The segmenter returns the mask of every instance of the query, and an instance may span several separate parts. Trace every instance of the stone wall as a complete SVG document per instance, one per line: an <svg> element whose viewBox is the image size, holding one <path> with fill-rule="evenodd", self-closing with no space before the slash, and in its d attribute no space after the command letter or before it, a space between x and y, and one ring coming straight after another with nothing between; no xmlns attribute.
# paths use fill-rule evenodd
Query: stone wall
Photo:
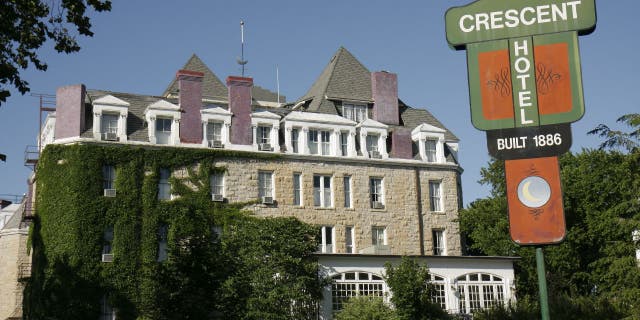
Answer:
<svg viewBox="0 0 640 320"><path fill-rule="evenodd" d="M5 319L11 317L21 317L22 301L22 295L24 287L23 283L18 281L20 274L20 266L26 264L30 265L30 258L27 254L27 239L28 237L26 229L0 230L0 319Z"/></svg>
<svg viewBox="0 0 640 320"><path fill-rule="evenodd" d="M429 255L433 253L432 228L445 230L447 255L461 255L460 237L458 224L455 220L458 216L458 167L453 165L436 166L418 165L402 163L392 164L373 161L344 161L315 158L310 159L290 158L273 160L239 159L221 159L215 165L227 168L224 183L224 196L227 202L244 202L258 199L258 171L273 171L276 204L272 205L256 204L249 207L257 216L273 217L292 216L308 223L335 227L335 239L336 253L345 253L345 226L355 226L355 240L356 252L372 245L371 226L386 227L387 241L392 254ZM332 208L322 208L314 207L313 198L313 175L328 175L332 177L331 187L333 198ZM371 177L383 178L384 199L385 209L371 209L369 183ZM430 212L429 199L429 180L436 180L442 182L443 212ZM293 173L302 173L302 206L293 206ZM344 208L344 191L343 182L344 176L352 176L352 208ZM422 219L423 235L419 234ZM416 183L416 177L419 177L419 189ZM423 252L421 252L421 240L423 245Z"/></svg>

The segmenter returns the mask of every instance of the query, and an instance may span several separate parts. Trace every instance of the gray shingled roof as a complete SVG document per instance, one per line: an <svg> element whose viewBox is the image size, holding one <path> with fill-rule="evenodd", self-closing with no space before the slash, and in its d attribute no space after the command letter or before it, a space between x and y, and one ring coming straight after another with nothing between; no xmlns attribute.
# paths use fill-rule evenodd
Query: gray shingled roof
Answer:
<svg viewBox="0 0 640 320"><path fill-rule="evenodd" d="M222 100L220 99L226 100L228 97L228 91L225 85L204 63L196 54L194 53L181 69L200 72L204 73L203 84L203 98ZM176 77L174 76L170 84L161 96L177 95L179 90Z"/></svg>

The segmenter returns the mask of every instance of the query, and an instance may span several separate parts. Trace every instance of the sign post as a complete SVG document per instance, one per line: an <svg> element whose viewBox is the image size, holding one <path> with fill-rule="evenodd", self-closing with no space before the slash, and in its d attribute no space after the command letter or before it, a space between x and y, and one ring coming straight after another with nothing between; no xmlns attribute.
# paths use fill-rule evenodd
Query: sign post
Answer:
<svg viewBox="0 0 640 320"><path fill-rule="evenodd" d="M478 129L486 132L489 155L504 161L511 238L516 244L537 246L536 255L542 319L549 319L544 260L542 246L562 242L566 233L558 156L568 151L572 143L570 123L580 119L585 113L578 42L578 36L591 33L596 27L595 0L519 0L515 1L477 0L465 6L450 8L445 15L447 41L454 49L467 51L469 92L472 124Z"/></svg>

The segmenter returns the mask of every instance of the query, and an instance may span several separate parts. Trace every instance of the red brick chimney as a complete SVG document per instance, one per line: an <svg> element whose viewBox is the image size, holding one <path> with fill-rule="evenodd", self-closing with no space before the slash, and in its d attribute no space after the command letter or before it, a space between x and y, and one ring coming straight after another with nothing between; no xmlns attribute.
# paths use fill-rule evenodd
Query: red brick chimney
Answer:
<svg viewBox="0 0 640 320"><path fill-rule="evenodd" d="M252 100L251 93L253 82L252 78L245 77L229 76L226 81L228 88L229 111L233 114L231 123L230 134L230 140L231 144L250 145L254 142L252 140L251 115L251 104Z"/></svg>
<svg viewBox="0 0 640 320"><path fill-rule="evenodd" d="M372 92L372 97L374 101L373 112L373 119L379 122L389 125L399 125L398 90L397 74L382 71L379 72L372 72L371 76Z"/></svg>
<svg viewBox="0 0 640 320"><path fill-rule="evenodd" d="M180 141L183 143L188 143L201 144L203 139L201 119L202 97L202 81L205 73L187 70L179 70L176 74L179 90L179 105L183 113L180 120Z"/></svg>

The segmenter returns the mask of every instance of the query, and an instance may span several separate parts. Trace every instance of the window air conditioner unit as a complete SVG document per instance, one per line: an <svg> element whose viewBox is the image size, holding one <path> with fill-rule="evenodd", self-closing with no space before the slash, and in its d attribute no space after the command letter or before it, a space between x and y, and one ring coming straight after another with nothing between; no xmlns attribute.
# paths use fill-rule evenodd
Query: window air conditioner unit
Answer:
<svg viewBox="0 0 640 320"><path fill-rule="evenodd" d="M273 201L273 197L269 196L264 196L261 198L262 204L273 204L274 200Z"/></svg>
<svg viewBox="0 0 640 320"><path fill-rule="evenodd" d="M107 197L115 197L116 195L116 189L104 189L104 196Z"/></svg>
<svg viewBox="0 0 640 320"><path fill-rule="evenodd" d="M373 158L377 159L381 159L381 155L379 151L370 151L369 154L370 152L370 157Z"/></svg>
<svg viewBox="0 0 640 320"><path fill-rule="evenodd" d="M272 149L270 144L268 143L263 143L259 144L259 150L262 151L271 151Z"/></svg>
<svg viewBox="0 0 640 320"><path fill-rule="evenodd" d="M372 204L372 208L375 209L384 209L385 207L385 205L381 202L377 201L373 201Z"/></svg>
<svg viewBox="0 0 640 320"><path fill-rule="evenodd" d="M107 132L102 134L102 140L109 141L116 141L118 140L117 133Z"/></svg>
<svg viewBox="0 0 640 320"><path fill-rule="evenodd" d="M212 201L217 202L222 202L224 199L224 197L220 194L212 194Z"/></svg>
<svg viewBox="0 0 640 320"><path fill-rule="evenodd" d="M221 141L217 140L210 140L208 141L209 147L214 148L223 148L224 146Z"/></svg>
<svg viewBox="0 0 640 320"><path fill-rule="evenodd" d="M109 263L113 262L113 254L102 254L102 262L107 263Z"/></svg>

